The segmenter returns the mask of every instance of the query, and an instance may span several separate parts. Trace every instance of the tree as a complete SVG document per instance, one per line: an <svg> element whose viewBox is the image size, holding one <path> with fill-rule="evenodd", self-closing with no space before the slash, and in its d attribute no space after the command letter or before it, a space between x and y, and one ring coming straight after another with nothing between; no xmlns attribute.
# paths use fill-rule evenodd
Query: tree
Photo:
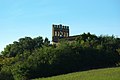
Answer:
<svg viewBox="0 0 120 80"><path fill-rule="evenodd" d="M32 54L32 50L33 51L37 48L38 48L42 47L43 43L43 41L42 37L37 37L33 39L30 37L26 37L24 38L20 38L18 42L16 41L12 42L14 43L12 44L7 45L4 49L5 50L1 52L2 54L3 55L9 57L15 57L17 55L22 54L26 51L30 51Z"/></svg>
<svg viewBox="0 0 120 80"><path fill-rule="evenodd" d="M19 41L14 41L13 44L8 44L2 53L3 55L0 56L0 78L4 80L5 80L4 76L5 77L8 79L13 80L29 80L35 78L42 77L46 77L58 75L60 74L78 71L91 69L96 68L110 67L119 66L120 64L120 39L112 36L97 36L93 34L88 33L84 33L77 37L74 41L70 42L68 40L62 39L55 47L54 45L50 46L49 47L50 42L47 37L43 40L41 36L32 39L31 37L20 38Z"/></svg>
<svg viewBox="0 0 120 80"><path fill-rule="evenodd" d="M49 46L50 44L50 40L49 42L48 38L45 38L44 43L45 46Z"/></svg>

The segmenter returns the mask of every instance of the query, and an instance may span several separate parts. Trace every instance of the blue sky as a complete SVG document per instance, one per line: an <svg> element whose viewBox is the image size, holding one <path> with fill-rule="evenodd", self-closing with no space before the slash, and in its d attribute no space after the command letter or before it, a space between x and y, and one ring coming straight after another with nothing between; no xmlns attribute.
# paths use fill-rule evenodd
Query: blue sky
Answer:
<svg viewBox="0 0 120 80"><path fill-rule="evenodd" d="M97 35L102 35L100 34L107 35L111 35L120 36L120 0L0 0L0 51L8 44L12 43L13 41L17 41L18 39L23 37L28 36L33 38L38 36L47 37L51 40L51 36L52 24L58 24L69 25L70 27L70 35L76 35L81 34L84 32L90 32Z"/></svg>

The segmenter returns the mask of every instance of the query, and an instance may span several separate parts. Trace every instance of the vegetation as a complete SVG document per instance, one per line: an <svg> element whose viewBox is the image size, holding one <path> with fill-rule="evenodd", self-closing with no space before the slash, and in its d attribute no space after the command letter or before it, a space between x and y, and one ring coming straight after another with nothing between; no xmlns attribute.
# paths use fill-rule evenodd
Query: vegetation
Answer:
<svg viewBox="0 0 120 80"><path fill-rule="evenodd" d="M50 42L48 39L48 38L43 39L42 37L33 38L33 39L29 37L21 38L17 41L14 41L13 44L10 44L5 47L4 51L0 52L3 54L1 55L0 56L0 79L3 80L26 80L44 77L48 77L58 75L69 73L73 72L86 70L98 68L113 67L120 66L120 38L116 38L113 36L98 36L88 33L84 33L77 37L74 41L70 42L66 40L61 40L59 44L57 46L55 45L50 44Z"/></svg>
<svg viewBox="0 0 120 80"><path fill-rule="evenodd" d="M120 67L118 68L109 68L92 70L80 72L71 73L69 74L56 76L47 78L43 78L35 79L33 80L119 80L120 78Z"/></svg>

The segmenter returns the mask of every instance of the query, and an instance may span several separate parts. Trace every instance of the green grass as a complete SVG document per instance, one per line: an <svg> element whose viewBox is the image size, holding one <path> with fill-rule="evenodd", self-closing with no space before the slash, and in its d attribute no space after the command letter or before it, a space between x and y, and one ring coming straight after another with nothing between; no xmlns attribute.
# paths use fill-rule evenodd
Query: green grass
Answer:
<svg viewBox="0 0 120 80"><path fill-rule="evenodd" d="M98 69L86 71L72 73L63 75L55 76L46 78L42 78L36 79L34 80L120 80L120 67L116 67L118 68L112 68Z"/></svg>

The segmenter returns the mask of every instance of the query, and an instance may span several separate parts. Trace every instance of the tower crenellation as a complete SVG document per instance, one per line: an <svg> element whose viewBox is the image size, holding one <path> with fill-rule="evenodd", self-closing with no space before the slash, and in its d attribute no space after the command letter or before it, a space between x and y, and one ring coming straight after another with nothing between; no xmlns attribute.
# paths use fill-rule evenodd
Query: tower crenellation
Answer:
<svg viewBox="0 0 120 80"><path fill-rule="evenodd" d="M55 42L59 42L57 41L61 38L64 38L69 37L69 26L66 26L61 24L57 25L53 24L52 27L52 41Z"/></svg>

